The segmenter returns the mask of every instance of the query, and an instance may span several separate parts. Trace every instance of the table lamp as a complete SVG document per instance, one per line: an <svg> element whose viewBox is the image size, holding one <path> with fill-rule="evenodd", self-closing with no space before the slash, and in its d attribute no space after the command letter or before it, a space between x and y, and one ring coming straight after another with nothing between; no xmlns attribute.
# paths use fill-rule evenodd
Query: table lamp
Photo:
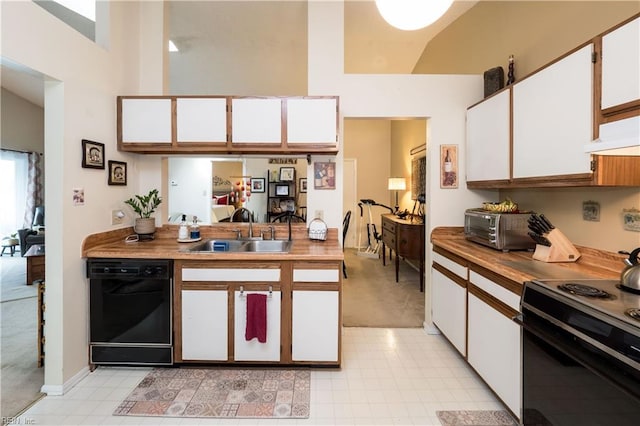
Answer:
<svg viewBox="0 0 640 426"><path fill-rule="evenodd" d="M406 190L406 178L393 177L388 179L388 190L396 190L395 203L395 213L397 213L399 209L398 196L398 190Z"/></svg>

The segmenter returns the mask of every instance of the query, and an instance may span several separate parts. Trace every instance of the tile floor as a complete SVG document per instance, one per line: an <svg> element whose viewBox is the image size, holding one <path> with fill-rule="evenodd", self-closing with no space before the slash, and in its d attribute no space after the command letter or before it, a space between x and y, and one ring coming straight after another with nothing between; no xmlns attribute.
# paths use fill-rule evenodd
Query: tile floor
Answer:
<svg viewBox="0 0 640 426"><path fill-rule="evenodd" d="M147 373L150 368L127 368L101 367L92 372L64 396L46 396L14 420L14 424L59 425L297 425L441 425L436 416L436 410L505 409L502 405L447 341L440 335L428 335L421 329L359 328L343 328L343 369L313 369L312 374L311 399L311 415L309 419L194 419L111 416L112 412Z"/></svg>

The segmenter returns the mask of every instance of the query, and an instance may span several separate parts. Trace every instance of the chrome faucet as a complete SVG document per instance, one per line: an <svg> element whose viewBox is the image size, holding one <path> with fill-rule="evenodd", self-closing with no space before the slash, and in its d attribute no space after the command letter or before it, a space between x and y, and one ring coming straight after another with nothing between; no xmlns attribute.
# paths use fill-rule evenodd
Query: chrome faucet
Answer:
<svg viewBox="0 0 640 426"><path fill-rule="evenodd" d="M270 226L267 227L267 229L263 229L260 233L263 240L264 239L264 235L266 232L270 232L271 238L269 239L274 240L275 238L275 232L274 227L270 225Z"/></svg>
<svg viewBox="0 0 640 426"><path fill-rule="evenodd" d="M249 219L249 223L248 238L251 239L253 238L252 218L252 214L251 211L246 208L242 207L240 207L235 210L231 216L230 222L233 222L233 219L238 212L247 212Z"/></svg>

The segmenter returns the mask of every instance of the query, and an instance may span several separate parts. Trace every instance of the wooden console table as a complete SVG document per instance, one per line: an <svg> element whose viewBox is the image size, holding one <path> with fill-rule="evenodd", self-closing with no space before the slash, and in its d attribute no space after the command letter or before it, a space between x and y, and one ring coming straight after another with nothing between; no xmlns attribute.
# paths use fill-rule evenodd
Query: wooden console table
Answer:
<svg viewBox="0 0 640 426"><path fill-rule="evenodd" d="M37 280L45 280L45 245L36 244L31 246L25 254L26 260L26 267L27 285L32 285Z"/></svg>
<svg viewBox="0 0 640 426"><path fill-rule="evenodd" d="M395 262L396 270L396 282L398 282L399 274L399 256L409 259L414 259L419 261L420 268L420 291L424 292L424 273L425 251L425 224L407 219L401 219L392 214L382 214L382 253L383 265L385 265L386 245L390 250L390 259L392 250L396 252Z"/></svg>

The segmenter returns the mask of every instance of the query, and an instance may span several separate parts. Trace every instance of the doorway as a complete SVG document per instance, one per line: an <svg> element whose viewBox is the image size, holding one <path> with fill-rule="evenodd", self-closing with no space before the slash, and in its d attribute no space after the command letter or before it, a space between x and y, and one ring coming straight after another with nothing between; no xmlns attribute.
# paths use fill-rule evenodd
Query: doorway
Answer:
<svg viewBox="0 0 640 426"><path fill-rule="evenodd" d="M390 206L395 204L395 192L388 191L388 177L406 177L407 182L411 182L411 148L426 143L426 119L383 119L345 118L343 136L344 141L343 180L343 213L352 209L351 222L345 244L345 258L347 278L343 280L343 325L366 327L423 327L425 315L425 294L419 291L420 272L412 265L404 261L400 262L398 283L395 278L395 262L387 262L383 265L381 257L381 246L373 257L358 256L358 252L366 248L374 230L378 234L382 234L381 215L390 212L383 207L371 206L371 224L367 205L358 206L361 199L372 199L377 203ZM400 206L410 211L413 204L410 189L399 194Z"/></svg>
<svg viewBox="0 0 640 426"><path fill-rule="evenodd" d="M27 285L26 260L23 247L17 248L12 257L6 252L0 258L0 279L1 287L0 310L2 317L1 324L0 345L2 353L1 410L3 418L9 418L18 414L44 395L40 391L44 383L44 367L38 367L38 285ZM35 152L40 153L44 151L44 78L40 73L2 61L3 82L1 105L3 119L2 142L3 147L17 152L26 157L25 152ZM2 235L16 233L18 229L24 228L24 206L20 209L18 205L26 206L27 180L27 167L24 163L22 167L11 169L10 176L2 176L5 186L12 194L3 193L2 199L7 203L6 214L22 210L11 219L3 217ZM2 169L4 173L8 172L7 163L3 161ZM23 96L20 87L28 88L29 93ZM19 187L24 189L12 192Z"/></svg>

